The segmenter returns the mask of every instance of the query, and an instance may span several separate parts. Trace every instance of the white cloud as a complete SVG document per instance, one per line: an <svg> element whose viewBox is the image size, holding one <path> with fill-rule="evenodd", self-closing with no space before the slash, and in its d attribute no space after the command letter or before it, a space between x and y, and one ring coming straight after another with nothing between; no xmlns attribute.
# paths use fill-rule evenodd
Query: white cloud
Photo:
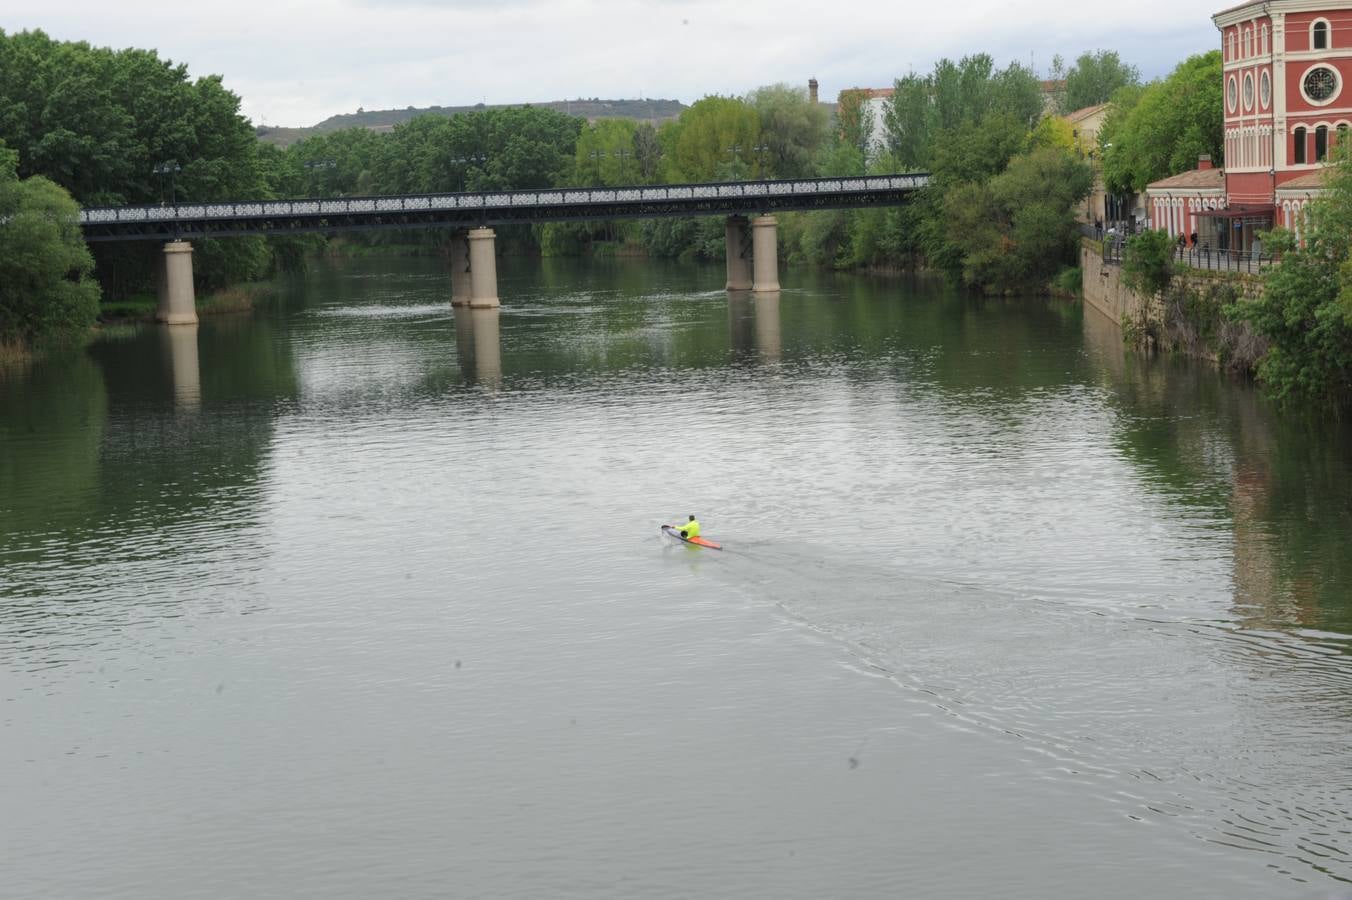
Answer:
<svg viewBox="0 0 1352 900"><path fill-rule="evenodd" d="M228 87L241 95L246 116L275 125L308 125L339 112L392 107L541 101L577 97L672 97L689 102L708 93L739 94L771 82L803 83L815 74L827 99L846 86L884 86L909 70L926 71L940 57L987 51L1003 64L1016 59L1045 71L1056 52L1071 60L1084 50L1113 49L1149 76L1163 75L1185 56L1219 46L1208 5L1140 0L1118 15L1102 4L1001 3L990 0L962 0L925 6L852 0L813 4L752 0L496 0L334 0L322 4L286 0L237 0L229 5L71 0L54 4L12 0L5 18L7 31L39 27L55 37L117 47L148 47L189 66L192 75L223 74Z"/></svg>

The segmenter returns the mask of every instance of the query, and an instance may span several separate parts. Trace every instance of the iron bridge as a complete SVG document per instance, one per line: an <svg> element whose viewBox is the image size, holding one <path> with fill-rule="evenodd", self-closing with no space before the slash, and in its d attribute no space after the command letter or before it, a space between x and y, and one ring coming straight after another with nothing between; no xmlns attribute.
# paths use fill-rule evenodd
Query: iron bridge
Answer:
<svg viewBox="0 0 1352 900"><path fill-rule="evenodd" d="M197 203L83 208L79 219L87 241L163 240L438 226L465 227L589 220L764 213L899 205L930 182L928 173L850 177L601 188L580 188L339 198Z"/></svg>

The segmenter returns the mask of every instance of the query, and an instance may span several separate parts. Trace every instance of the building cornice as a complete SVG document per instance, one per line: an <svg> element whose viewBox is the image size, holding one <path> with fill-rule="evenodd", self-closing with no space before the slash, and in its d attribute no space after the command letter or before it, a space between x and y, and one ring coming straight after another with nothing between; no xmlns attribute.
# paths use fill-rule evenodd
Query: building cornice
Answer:
<svg viewBox="0 0 1352 900"><path fill-rule="evenodd" d="M1225 196L1225 188L1162 187L1158 188L1148 185L1144 192L1149 196L1159 196L1163 197L1174 196L1184 197L1199 196L1212 196L1221 197Z"/></svg>
<svg viewBox="0 0 1352 900"><path fill-rule="evenodd" d="M1221 29L1258 18L1280 14L1315 12L1352 11L1352 3L1343 0L1277 0L1261 0L1224 10L1212 16L1212 21L1217 28Z"/></svg>

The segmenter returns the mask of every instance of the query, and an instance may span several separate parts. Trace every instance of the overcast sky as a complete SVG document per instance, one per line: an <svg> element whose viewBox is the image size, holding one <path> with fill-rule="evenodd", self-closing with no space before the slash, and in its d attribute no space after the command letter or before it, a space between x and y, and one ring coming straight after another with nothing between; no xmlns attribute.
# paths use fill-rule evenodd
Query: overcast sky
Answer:
<svg viewBox="0 0 1352 900"><path fill-rule="evenodd" d="M9 32L40 28L54 37L106 46L155 48L162 57L187 64L192 75L221 74L256 125L311 125L333 114L392 107L527 102L579 98L673 98L689 103L709 93L740 94L773 82L804 83L815 74L824 100L851 86L882 87L909 71L927 71L939 57L989 51L999 63L1031 62L1042 77L1056 52L1070 60L1085 50L1114 49L1148 78L1165 74L1184 57L1220 46L1210 15L1231 3L1200 3L1195 0L1136 0L1132 3L960 0L930 4L841 0L813 3L766 0L334 0L302 3L289 0L146 2L142 0L6 0L0 7L0 27Z"/></svg>

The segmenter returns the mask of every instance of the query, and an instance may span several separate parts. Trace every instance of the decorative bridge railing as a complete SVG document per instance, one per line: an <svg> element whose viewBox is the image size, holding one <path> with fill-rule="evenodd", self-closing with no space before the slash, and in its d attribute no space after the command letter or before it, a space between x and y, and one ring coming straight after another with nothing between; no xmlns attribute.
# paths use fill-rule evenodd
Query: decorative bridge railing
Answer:
<svg viewBox="0 0 1352 900"><path fill-rule="evenodd" d="M84 208L79 221L89 241L145 240L439 226L466 227L535 222L772 212L794 210L836 209L899 204L929 183L928 173L894 175L607 188L583 188L340 198L194 203L162 205Z"/></svg>

